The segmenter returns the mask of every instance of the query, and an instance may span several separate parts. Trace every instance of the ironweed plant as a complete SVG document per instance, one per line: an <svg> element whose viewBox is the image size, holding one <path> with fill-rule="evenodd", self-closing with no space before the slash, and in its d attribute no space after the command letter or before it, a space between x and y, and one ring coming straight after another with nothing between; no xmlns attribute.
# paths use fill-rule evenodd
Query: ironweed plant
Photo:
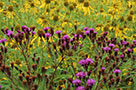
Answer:
<svg viewBox="0 0 136 90"><path fill-rule="evenodd" d="M54 89L61 90L91 90L110 89L108 90L115 89L119 90L128 88L131 89L135 89L136 87L134 84L135 83L136 69L136 58L135 54L136 44L136 39L130 42L126 40L128 39L121 40L117 38L113 37L110 38L108 32L105 32L100 35L98 35L96 31L92 28L86 27L81 30L77 30L77 26L75 24L75 33L68 34L59 30L55 32L53 28L47 27L38 30L36 34L35 30L35 26L30 28L26 26L22 26L21 28L16 30L12 27L10 31L7 27L7 29L0 29L9 39L1 39L0 42L1 46L0 55L0 69L3 74L8 80L2 83L0 87L5 89L20 90L56 90ZM14 60L13 57L17 57ZM14 54L11 53L14 52Z"/></svg>

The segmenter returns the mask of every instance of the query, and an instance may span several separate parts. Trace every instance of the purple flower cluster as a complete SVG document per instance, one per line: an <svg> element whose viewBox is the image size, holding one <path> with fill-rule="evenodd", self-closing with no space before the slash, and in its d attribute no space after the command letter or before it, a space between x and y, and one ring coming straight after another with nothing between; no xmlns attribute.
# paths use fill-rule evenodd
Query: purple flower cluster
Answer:
<svg viewBox="0 0 136 90"><path fill-rule="evenodd" d="M88 58L84 60L80 60L78 64L83 65L81 66L89 65L94 62L93 61L93 60L89 58Z"/></svg>
<svg viewBox="0 0 136 90"><path fill-rule="evenodd" d="M116 69L112 72L115 73L121 73L121 70L117 69Z"/></svg>
<svg viewBox="0 0 136 90"><path fill-rule="evenodd" d="M80 78L85 78L85 77L87 74L87 72L79 72L75 75Z"/></svg>
<svg viewBox="0 0 136 90"><path fill-rule="evenodd" d="M92 79L88 79L87 82L88 87L89 86L93 86L96 82L96 81Z"/></svg>
<svg viewBox="0 0 136 90"><path fill-rule="evenodd" d="M84 90L86 89L82 86L79 86L75 89L78 90Z"/></svg>
<svg viewBox="0 0 136 90"><path fill-rule="evenodd" d="M63 31L59 31L59 30L54 33L59 34Z"/></svg>
<svg viewBox="0 0 136 90"><path fill-rule="evenodd" d="M49 38L49 37L53 36L51 34L47 32L46 34L45 32L45 37Z"/></svg>
<svg viewBox="0 0 136 90"><path fill-rule="evenodd" d="M103 47L102 50L108 52L110 50L112 50L108 47Z"/></svg>
<svg viewBox="0 0 136 90"><path fill-rule="evenodd" d="M0 43L3 43L7 41L7 39L2 39L1 38Z"/></svg>
<svg viewBox="0 0 136 90"><path fill-rule="evenodd" d="M82 80L76 79L72 81L73 84L78 85L82 82L80 81Z"/></svg>

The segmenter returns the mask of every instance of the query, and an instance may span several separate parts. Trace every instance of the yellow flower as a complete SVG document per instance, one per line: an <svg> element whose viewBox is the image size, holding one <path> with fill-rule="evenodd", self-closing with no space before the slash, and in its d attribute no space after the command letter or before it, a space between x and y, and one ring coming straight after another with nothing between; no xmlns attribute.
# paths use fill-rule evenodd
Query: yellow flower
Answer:
<svg viewBox="0 0 136 90"><path fill-rule="evenodd" d="M133 83L129 81L128 84L129 86Z"/></svg>
<svg viewBox="0 0 136 90"><path fill-rule="evenodd" d="M83 8L84 16L89 15L91 14L89 13L94 12L94 9L90 6L90 2L87 2L87 1L83 3ZM90 11L91 11L91 12L90 12Z"/></svg>
<svg viewBox="0 0 136 90"><path fill-rule="evenodd" d="M4 77L0 79L0 81L5 80L9 80L5 77Z"/></svg>
<svg viewBox="0 0 136 90"><path fill-rule="evenodd" d="M46 69L51 68L51 66L49 65L44 68Z"/></svg>

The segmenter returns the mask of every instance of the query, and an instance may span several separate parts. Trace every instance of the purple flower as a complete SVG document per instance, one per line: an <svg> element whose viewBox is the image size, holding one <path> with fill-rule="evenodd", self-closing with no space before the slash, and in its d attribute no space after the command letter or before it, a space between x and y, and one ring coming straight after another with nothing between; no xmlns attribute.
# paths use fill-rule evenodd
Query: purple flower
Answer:
<svg viewBox="0 0 136 90"><path fill-rule="evenodd" d="M101 70L105 70L105 67L102 67Z"/></svg>
<svg viewBox="0 0 136 90"><path fill-rule="evenodd" d="M74 41L73 40L73 39L74 38L70 39L70 42Z"/></svg>
<svg viewBox="0 0 136 90"><path fill-rule="evenodd" d="M0 43L3 43L8 40L6 39L2 39L1 38Z"/></svg>
<svg viewBox="0 0 136 90"><path fill-rule="evenodd" d="M87 72L79 72L75 75L78 76L80 78L84 78L87 74Z"/></svg>
<svg viewBox="0 0 136 90"><path fill-rule="evenodd" d="M13 33L13 31L8 30L7 36L11 36Z"/></svg>
<svg viewBox="0 0 136 90"><path fill-rule="evenodd" d="M83 28L83 30L88 30L89 28L90 27L87 27Z"/></svg>
<svg viewBox="0 0 136 90"><path fill-rule="evenodd" d="M47 27L46 27L42 29L44 30L42 31L46 31L51 28Z"/></svg>
<svg viewBox="0 0 136 90"><path fill-rule="evenodd" d="M122 58L123 60L124 56L123 53L122 55L121 53L120 58Z"/></svg>
<svg viewBox="0 0 136 90"><path fill-rule="evenodd" d="M89 64L93 63L93 60L89 58L87 58L86 61L87 64Z"/></svg>
<svg viewBox="0 0 136 90"><path fill-rule="evenodd" d="M60 34L62 32L58 30L59 31L54 32L57 34Z"/></svg>
<svg viewBox="0 0 136 90"><path fill-rule="evenodd" d="M87 85L90 86L94 85L96 82L96 81L92 79L88 79L87 81Z"/></svg>
<svg viewBox="0 0 136 90"><path fill-rule="evenodd" d="M133 43L136 44L136 40L133 40Z"/></svg>
<svg viewBox="0 0 136 90"><path fill-rule="evenodd" d="M132 49L128 48L128 50L127 48L128 52L132 52Z"/></svg>
<svg viewBox="0 0 136 90"><path fill-rule="evenodd" d="M82 66L91 64L92 62L93 64L93 60L89 58L88 58L84 60L80 60L78 64L82 65Z"/></svg>
<svg viewBox="0 0 136 90"><path fill-rule="evenodd" d="M51 34L49 33L45 33L45 37L49 38L50 36L51 38Z"/></svg>
<svg viewBox="0 0 136 90"><path fill-rule="evenodd" d="M122 41L123 46L124 45L127 45L128 42L126 41Z"/></svg>
<svg viewBox="0 0 136 90"><path fill-rule="evenodd" d="M115 48L114 51L117 52L120 50L117 48Z"/></svg>
<svg viewBox="0 0 136 90"><path fill-rule="evenodd" d="M103 50L109 52L107 51L112 50L108 47L104 47L102 48Z"/></svg>
<svg viewBox="0 0 136 90"><path fill-rule="evenodd" d="M94 34L96 35L97 33L95 30Z"/></svg>
<svg viewBox="0 0 136 90"><path fill-rule="evenodd" d="M89 30L90 32L94 32L94 28L90 28Z"/></svg>
<svg viewBox="0 0 136 90"><path fill-rule="evenodd" d="M82 82L78 79L76 79L72 81L73 84L78 85Z"/></svg>
<svg viewBox="0 0 136 90"><path fill-rule="evenodd" d="M1 88L2 88L1 84L0 87Z"/></svg>
<svg viewBox="0 0 136 90"><path fill-rule="evenodd" d="M109 44L109 47L113 47L112 48L116 46L113 44Z"/></svg>
<svg viewBox="0 0 136 90"><path fill-rule="evenodd" d="M87 35L90 34L90 33L89 29L88 31L85 31L86 36Z"/></svg>
<svg viewBox="0 0 136 90"><path fill-rule="evenodd" d="M79 64L83 66L86 64L86 60L80 60L78 64Z"/></svg>
<svg viewBox="0 0 136 90"><path fill-rule="evenodd" d="M86 89L82 86L79 86L75 89L78 90L84 90Z"/></svg>
<svg viewBox="0 0 136 90"><path fill-rule="evenodd" d="M37 33L33 31L32 30L32 35L35 35Z"/></svg>
<svg viewBox="0 0 136 90"><path fill-rule="evenodd" d="M117 69L116 69L112 72L115 73L121 73L121 70Z"/></svg>
<svg viewBox="0 0 136 90"><path fill-rule="evenodd" d="M77 37L77 34L75 34L74 37ZM79 34L80 39L81 37L83 36Z"/></svg>
<svg viewBox="0 0 136 90"><path fill-rule="evenodd" d="M22 30L24 31L27 27L28 29L28 27L24 25L23 27L22 25Z"/></svg>
<svg viewBox="0 0 136 90"><path fill-rule="evenodd" d="M66 40L64 39L69 39L69 36L68 35L64 35L62 38L62 39Z"/></svg>

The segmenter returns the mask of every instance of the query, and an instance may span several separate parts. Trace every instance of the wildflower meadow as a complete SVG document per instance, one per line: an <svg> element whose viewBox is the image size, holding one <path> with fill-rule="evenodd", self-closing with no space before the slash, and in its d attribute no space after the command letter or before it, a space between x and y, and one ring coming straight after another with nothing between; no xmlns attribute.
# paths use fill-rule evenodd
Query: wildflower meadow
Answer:
<svg viewBox="0 0 136 90"><path fill-rule="evenodd" d="M0 90L136 90L136 0L0 0Z"/></svg>

